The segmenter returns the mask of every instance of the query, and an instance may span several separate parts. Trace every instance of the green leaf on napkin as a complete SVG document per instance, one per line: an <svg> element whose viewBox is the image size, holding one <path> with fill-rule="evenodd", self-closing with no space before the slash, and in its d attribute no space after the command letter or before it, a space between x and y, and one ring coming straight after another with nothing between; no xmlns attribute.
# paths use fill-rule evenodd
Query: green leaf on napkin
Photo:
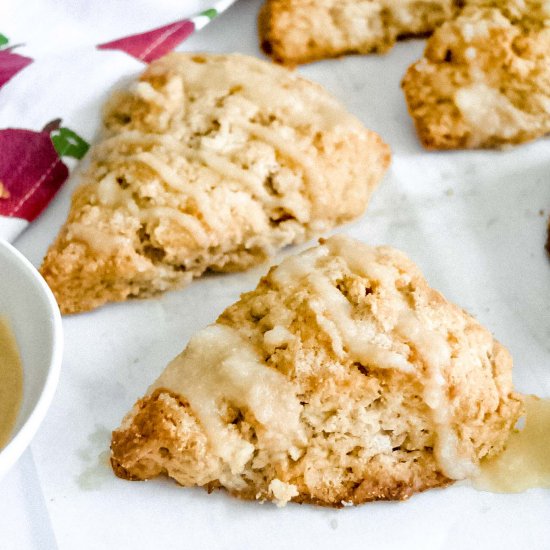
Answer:
<svg viewBox="0 0 550 550"><path fill-rule="evenodd" d="M4 45L8 44L9 41L7 37L4 35L0 33L0 47L4 46Z"/></svg>
<svg viewBox="0 0 550 550"><path fill-rule="evenodd" d="M57 152L60 157L67 156L78 159L80 159L85 155L89 148L89 144L83 139L70 129L62 127L51 134L51 139Z"/></svg>
<svg viewBox="0 0 550 550"><path fill-rule="evenodd" d="M206 10L205 11L200 13L200 15L208 17L211 20L215 18L218 14L217 10L213 8Z"/></svg>

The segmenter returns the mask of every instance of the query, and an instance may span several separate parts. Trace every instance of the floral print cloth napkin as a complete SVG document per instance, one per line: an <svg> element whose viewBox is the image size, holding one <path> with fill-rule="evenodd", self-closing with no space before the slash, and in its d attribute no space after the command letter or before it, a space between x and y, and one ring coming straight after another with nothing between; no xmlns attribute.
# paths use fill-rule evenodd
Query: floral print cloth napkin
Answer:
<svg viewBox="0 0 550 550"><path fill-rule="evenodd" d="M15 4L0 21L0 150L0 239L12 241L44 210L68 177L70 168L86 155L89 148L88 139L93 137L92 126L97 127L97 121L79 115L80 102L85 105L92 95L102 99L119 79L136 70L135 62L122 59L129 56L141 64L149 63L170 52L228 8L236 0L187 1L182 9L181 2L166 5L150 1L135 2L127 13L121 13L121 3L108 3L113 17L100 11L107 4L79 1L56 2L52 0L17 11ZM185 17L153 28L150 23L182 12ZM133 28L139 32L124 32ZM192 8L198 11L190 15Z"/></svg>

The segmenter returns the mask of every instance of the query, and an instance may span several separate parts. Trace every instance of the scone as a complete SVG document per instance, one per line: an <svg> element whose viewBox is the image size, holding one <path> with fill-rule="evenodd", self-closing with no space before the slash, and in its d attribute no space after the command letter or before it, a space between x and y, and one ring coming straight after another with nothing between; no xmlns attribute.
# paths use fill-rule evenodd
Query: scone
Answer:
<svg viewBox="0 0 550 550"><path fill-rule="evenodd" d="M64 314L89 310L107 302L149 296L187 283L207 270L220 271L243 270L266 259L278 249L362 215L373 190L389 165L390 151L377 134L368 130L323 88L271 63L240 55L200 55L175 53L150 64L139 80L124 91L116 93L106 106L104 117L105 136L92 148L91 161L74 196L68 219L40 267Z"/></svg>
<svg viewBox="0 0 550 550"><path fill-rule="evenodd" d="M423 58L408 69L402 84L410 113L414 120L420 140L427 149L490 148L529 141L550 132L550 5L545 0L532 0L522 3L509 0L469 0L466 7L455 20L444 23L429 39Z"/></svg>
<svg viewBox="0 0 550 550"><path fill-rule="evenodd" d="M259 14L259 32L262 49L276 61L288 65L294 65L320 59L354 53L382 52L390 49L398 38L430 34L439 24L455 15L458 0L429 0L418 2L407 0L267 0Z"/></svg>
<svg viewBox="0 0 550 550"><path fill-rule="evenodd" d="M113 434L111 462L117 476L142 481L165 473L184 486L221 487L244 499L275 500L279 505L291 501L337 506L381 499L406 499L414 493L473 475L480 459L500 452L523 407L520 397L512 390L512 356L472 317L430 288L417 267L402 253L389 247L371 247L343 236L336 236L270 270L254 291L248 293L190 341L184 352L173 360Z"/></svg>

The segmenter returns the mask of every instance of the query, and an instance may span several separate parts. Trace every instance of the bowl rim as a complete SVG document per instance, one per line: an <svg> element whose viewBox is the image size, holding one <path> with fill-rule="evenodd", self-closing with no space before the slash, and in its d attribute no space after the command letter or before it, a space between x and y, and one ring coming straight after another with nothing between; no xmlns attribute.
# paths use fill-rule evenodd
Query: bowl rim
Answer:
<svg viewBox="0 0 550 550"><path fill-rule="evenodd" d="M49 359L49 366L45 382L34 407L22 426L14 433L8 443L0 451L0 477L16 463L33 438L42 422L53 399L57 386L60 374L63 352L63 331L60 311L52 292L46 282L35 267L23 254L7 241L0 239L0 247L15 258L21 269L28 274L45 298L50 312L53 338L51 355Z"/></svg>

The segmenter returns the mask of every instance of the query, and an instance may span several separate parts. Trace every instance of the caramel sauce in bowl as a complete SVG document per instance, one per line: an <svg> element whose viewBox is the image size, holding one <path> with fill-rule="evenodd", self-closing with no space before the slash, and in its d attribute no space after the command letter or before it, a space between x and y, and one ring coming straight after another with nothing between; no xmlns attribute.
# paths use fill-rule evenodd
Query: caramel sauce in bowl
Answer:
<svg viewBox="0 0 550 550"><path fill-rule="evenodd" d="M0 316L0 449L6 444L13 430L21 404L23 389L23 383L22 368L16 340L6 319Z"/></svg>
<svg viewBox="0 0 550 550"><path fill-rule="evenodd" d="M14 464L31 441L46 413L54 394L60 371L63 343L61 318L58 307L52 294L44 280L30 262L10 244L0 240L0 314L3 324L2 362L10 364L5 368L11 372L9 380L1 378L8 375L0 369L0 385L11 384L15 393L21 388L21 396L10 395L11 406L4 397L3 403L10 412L0 420L3 424L0 428L0 478ZM18 383L17 366L19 360L21 371Z"/></svg>

